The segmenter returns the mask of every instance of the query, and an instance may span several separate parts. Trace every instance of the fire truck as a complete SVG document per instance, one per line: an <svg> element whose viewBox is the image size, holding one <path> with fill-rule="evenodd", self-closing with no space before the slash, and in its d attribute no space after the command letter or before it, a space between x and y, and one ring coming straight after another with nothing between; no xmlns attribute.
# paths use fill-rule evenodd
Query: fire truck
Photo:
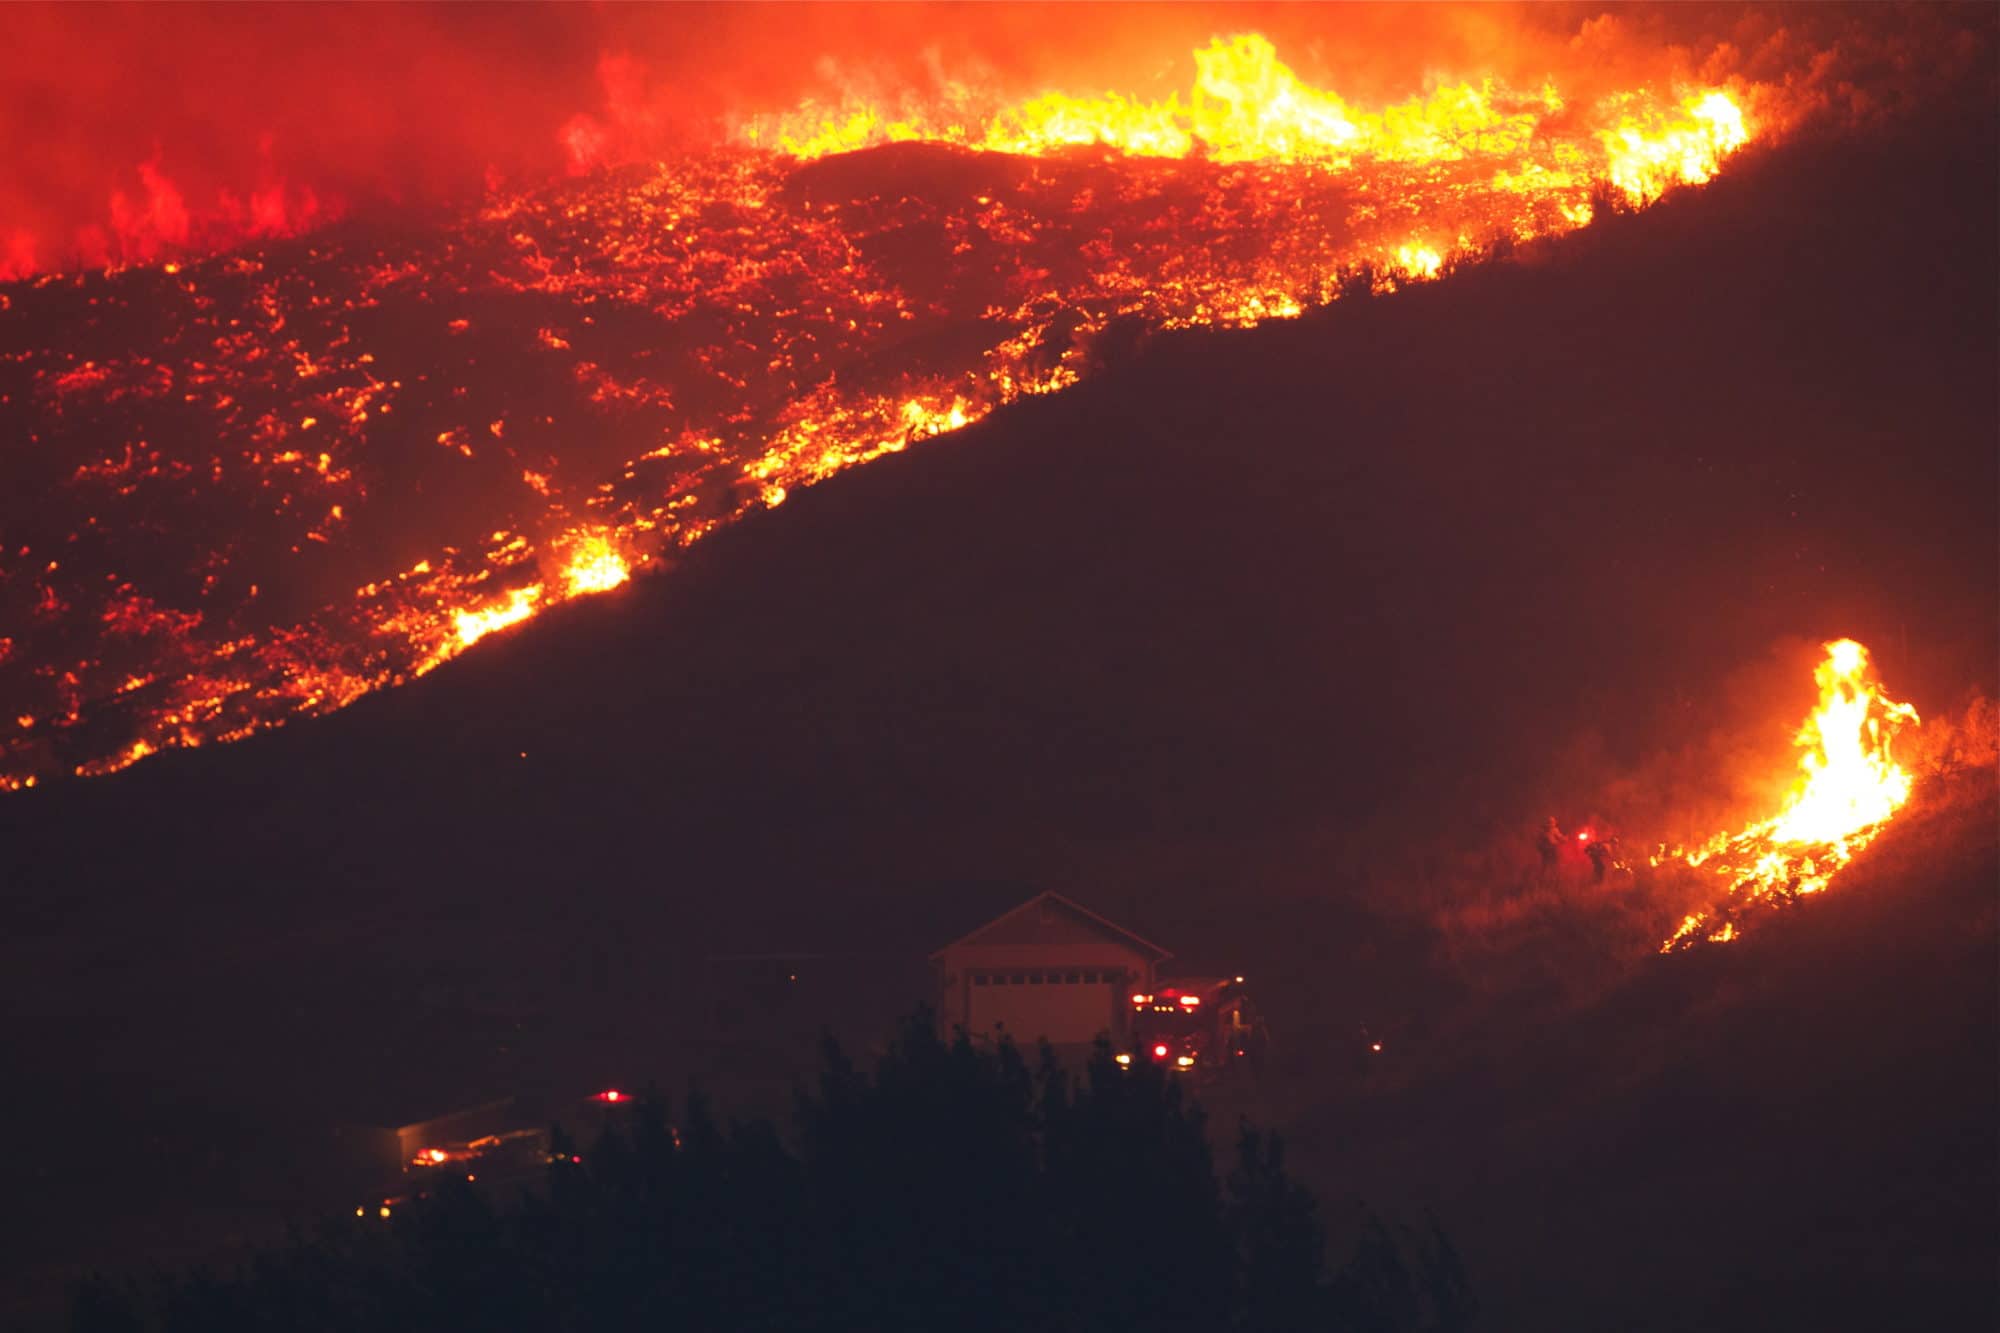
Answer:
<svg viewBox="0 0 2000 1333"><path fill-rule="evenodd" d="M1264 1022L1247 995L1240 977L1178 977L1154 991L1131 993L1131 1046L1114 1057L1122 1067L1152 1064L1171 1073L1204 1081L1260 1069L1269 1039Z"/></svg>
<svg viewBox="0 0 2000 1333"><path fill-rule="evenodd" d="M484 1183L487 1187L517 1185L541 1178L551 1161L551 1136L547 1123L520 1124L522 1116L512 1097L403 1128L398 1138L408 1137L414 1150L401 1164L411 1189L403 1195L383 1198L378 1215L387 1219L396 1205L429 1195L444 1179L462 1176L467 1183ZM593 1137L639 1100L634 1095L612 1087L569 1105L561 1118L580 1136ZM464 1137L471 1128L489 1131L473 1137ZM369 1207L358 1208L356 1216L367 1216Z"/></svg>

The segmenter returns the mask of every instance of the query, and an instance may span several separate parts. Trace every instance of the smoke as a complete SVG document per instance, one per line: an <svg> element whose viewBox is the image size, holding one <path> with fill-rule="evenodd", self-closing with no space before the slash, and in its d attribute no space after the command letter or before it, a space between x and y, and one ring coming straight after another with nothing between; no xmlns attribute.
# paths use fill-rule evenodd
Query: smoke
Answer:
<svg viewBox="0 0 2000 1333"><path fill-rule="evenodd" d="M1360 101L1410 97L1430 79L1493 75L1527 86L1558 75L1568 96L1685 78L1763 80L1824 104L1878 112L1955 68L1980 68L1992 14L1713 6L1465 5L928 5L784 5L14 6L0 69L0 134L10 168L0 186L0 279L62 267L138 261L297 232L352 212L461 199L502 182L528 184L711 141L731 119L870 88L919 97L950 85L1012 96L1052 88L1161 97L1190 85L1190 51L1220 33L1263 30L1303 77Z"/></svg>
<svg viewBox="0 0 2000 1333"><path fill-rule="evenodd" d="M10 168L0 186L0 264L21 270L150 258L168 248L206 249L253 237L295 231L357 207L448 199L480 185L487 171L545 174L558 164L550 128L592 94L590 73L597 43L584 26L554 10L384 6L272 7L134 5L17 7L9 11L11 39L0 59L0 126Z"/></svg>

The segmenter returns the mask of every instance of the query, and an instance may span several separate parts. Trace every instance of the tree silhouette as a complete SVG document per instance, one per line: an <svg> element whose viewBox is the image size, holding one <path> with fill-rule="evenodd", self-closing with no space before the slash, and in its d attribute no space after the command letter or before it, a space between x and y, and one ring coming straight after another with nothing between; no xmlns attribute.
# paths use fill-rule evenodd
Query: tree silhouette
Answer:
<svg viewBox="0 0 2000 1333"><path fill-rule="evenodd" d="M1226 1186L1216 1178L1203 1116L1176 1080L1150 1067L1121 1069L1102 1046L1078 1076L1043 1049L1035 1069L1011 1045L979 1049L962 1035L946 1043L925 1014L908 1021L872 1071L862 1071L829 1038L818 1079L800 1090L791 1134L765 1122L721 1122L701 1095L689 1094L676 1118L661 1098L643 1098L627 1121L582 1150L556 1130L544 1184L507 1204L453 1181L392 1216L336 1219L227 1275L193 1271L146 1287L95 1280L77 1291L71 1325L79 1333L234 1333L251 1330L707 1330L817 1328L896 1330L1245 1330L1457 1330L1471 1314L1460 1265L1439 1231L1399 1238L1371 1218L1353 1262L1329 1277L1314 1198L1286 1172L1279 1138L1244 1127Z"/></svg>

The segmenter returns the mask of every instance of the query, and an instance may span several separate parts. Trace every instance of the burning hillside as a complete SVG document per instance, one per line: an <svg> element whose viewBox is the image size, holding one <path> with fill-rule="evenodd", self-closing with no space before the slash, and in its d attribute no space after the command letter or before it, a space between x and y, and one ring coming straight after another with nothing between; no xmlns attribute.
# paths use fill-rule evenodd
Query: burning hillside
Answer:
<svg viewBox="0 0 2000 1333"><path fill-rule="evenodd" d="M1714 876L1720 895L1712 907L1689 914L1661 947L1663 954L1706 942L1727 942L1737 937L1739 919L1763 906L1782 905L1825 889L1832 878L1878 835L1910 797L1914 777L1890 755L1896 732L1919 721L1913 707L1888 700L1872 676L1867 649L1851 639L1826 644L1827 656L1815 672L1820 702L1797 735L1802 776L1777 814L1736 832L1719 833L1699 847L1655 855L1653 865L1676 860Z"/></svg>
<svg viewBox="0 0 2000 1333"><path fill-rule="evenodd" d="M1080 343L1079 385L998 411L968 438L882 460L700 540L674 568L482 639L466 660L309 725L0 799L15 925L6 964L18 1098L13 1193L50 1202L0 1281L0 1309L83 1268L141 1267L177 1244L311 1210L288 1178L328 1156L327 1126L474 1103L534 1070L722 1081L767 1067L764 1031L859 1019L967 908L999 884L1045 885L1256 963L1283 1015L1313 1178L1388 1201L1429 1183L1508 1327L1757 1325L1790 1308L1930 1324L1986 1274L1990 1186L1991 806L1950 808L1928 756L1969 682L1993 693L1994 529L1991 124L1969 97L1876 135L1823 134L1729 158L1710 186L1455 279L1246 331L1166 337L1129 362L1116 356L1133 318ZM7 505L7 569L23 517L89 542L151 543L160 608L196 542L230 562L198 610L245 614L234 576L294 625L450 545L483 560L487 504L578 529L602 483L728 385L670 378L674 356L785 311L717 307L765 289L747 281L671 323L639 304L499 287L512 244L470 249L485 220L396 230L362 213L301 242L5 292L86 321L93 296L146 356L249 328L258 284L275 287L287 325L243 340L337 347L314 379L287 357L243 411L342 431L330 462L366 489L325 543L288 536L278 501L330 484L319 473L226 493L205 472L85 511L66 478L115 450L46 408L25 413L51 452L9 451L63 523ZM1640 966L1689 910L1711 908L1726 886L1684 863L1596 886L1578 856L1564 884L1528 889L1530 814L1603 815L1639 838L1705 839L1778 813L1814 688L1795 634L1854 635L1925 723L1891 752L1919 784L1889 829L1807 905L1736 942ZM1203 171L1199 161L1018 157L906 142L790 166L771 212L879 194L916 201L864 258L901 256L926 219L1008 184L975 171ZM732 982L719 991L709 956L774 949L853 954L858 984ZM562 204L613 203L661 173L640 163L521 198L515 224L555 237ZM470 611L567 595L569 552L547 551L476 584ZM90 409L131 412L166 461L205 463L214 445L164 411L194 386ZM926 336L847 353L840 381L950 350L921 311ZM146 313L184 281L233 304L187 335ZM1718 1216L1736 1253L1783 1236L1758 1294L1711 1263ZM672 407L592 399L576 364L674 391ZM1403 1033L1365 1073L1327 1055L1383 1014ZM1825 1254L1870 1253L1874 1287L1825 1286ZM1426 921L1460 899L1501 908L1442 941ZM611 531L586 565L608 580L646 555ZM358 427L337 409L366 372L386 385ZM550 241L551 287L599 275ZM130 717L93 703L69 743ZM711 476L758 505L757 485L724 459ZM1522 1234L1524 1196L1550 1200L1551 1226ZM1636 1217L1644 1244L1602 1226L1609 1207ZM0 632L27 644L38 623L10 609ZM667 245L635 221L608 246Z"/></svg>
<svg viewBox="0 0 2000 1333"><path fill-rule="evenodd" d="M1110 334L1283 318L1348 294L1437 277L1458 259L1582 227L1606 201L1641 206L1673 186L1708 180L1737 149L1802 114L1784 87L1748 82L1639 87L1573 100L1557 78L1519 89L1496 78L1436 85L1402 100L1364 107L1300 80L1264 38L1242 34L1202 48L1187 96L980 98L962 92L922 105L835 102L740 121L730 143L488 200L439 228L341 227L261 248L0 288L8 351L0 377L0 415L13 437L0 564L0 787L110 772L166 748L231 740L426 673L486 636L579 595L607 591L740 515L841 470L973 422L1012 399L1059 390L1090 370Z"/></svg>

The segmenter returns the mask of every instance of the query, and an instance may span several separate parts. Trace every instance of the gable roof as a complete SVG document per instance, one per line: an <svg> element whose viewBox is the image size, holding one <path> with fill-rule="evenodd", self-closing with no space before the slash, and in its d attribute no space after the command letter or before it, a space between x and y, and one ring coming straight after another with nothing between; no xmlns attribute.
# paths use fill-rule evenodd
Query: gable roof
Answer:
<svg viewBox="0 0 2000 1333"><path fill-rule="evenodd" d="M1044 891L979 926L931 954L930 959L935 960L951 949L972 942L979 936L1008 920L1046 903L1052 903L1082 919L1152 955L1156 962L1173 958L1171 952L1143 938L1054 891Z"/></svg>

